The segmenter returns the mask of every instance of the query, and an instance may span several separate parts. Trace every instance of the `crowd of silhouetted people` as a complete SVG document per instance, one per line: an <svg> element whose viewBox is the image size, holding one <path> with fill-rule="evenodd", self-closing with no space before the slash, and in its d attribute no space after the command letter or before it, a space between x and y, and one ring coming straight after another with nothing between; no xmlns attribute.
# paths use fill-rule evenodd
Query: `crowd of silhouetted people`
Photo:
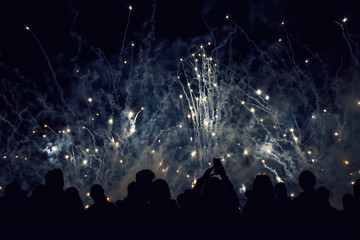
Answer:
<svg viewBox="0 0 360 240"><path fill-rule="evenodd" d="M302 192L293 198L289 197L284 183L273 184L268 175L260 174L254 178L251 189L246 191L246 203L240 207L238 196L223 167L214 172L214 167L208 168L192 189L187 189L173 200L167 182L162 179L156 179L154 172L147 168L136 173L136 180L128 185L126 198L113 203L108 200L102 185L94 184L89 191L94 203L85 209L77 188L71 187L64 190L64 177L61 169L51 169L45 176L45 184L41 184L34 188L29 196L16 181L10 184L4 189L4 196L0 198L0 239L216 239L347 239L351 237L359 239L360 207L360 178L353 185L353 194L345 194L342 199L344 210L338 211L329 204L330 191L324 186L316 188L316 176L310 171L303 171L298 178Z"/></svg>

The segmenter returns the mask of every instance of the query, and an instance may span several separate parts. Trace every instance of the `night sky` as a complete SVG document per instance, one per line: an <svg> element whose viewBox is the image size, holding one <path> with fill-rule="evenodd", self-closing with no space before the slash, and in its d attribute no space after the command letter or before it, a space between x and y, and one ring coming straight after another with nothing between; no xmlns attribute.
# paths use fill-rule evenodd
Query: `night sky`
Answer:
<svg viewBox="0 0 360 240"><path fill-rule="evenodd" d="M84 188L98 182L106 186L115 198L124 196L124 190L136 171L146 167L154 169L158 176L168 180L175 195L187 187L206 169L208 158L217 153L232 169L230 174L240 194L256 173L264 171L270 174L274 182L284 180L293 192L297 192L296 179L300 170L309 169L320 175L320 184L325 184L337 196L336 203L343 193L351 190L351 183L360 175L360 163L357 157L359 108L360 94L358 90L360 9L356 1L299 1L236 1L232 0L196 1L189 0L179 1L158 0L118 1L112 0L92 1L35 1L15 0L0 2L0 25L1 29L0 48L0 125L1 187L17 178L28 189L42 181L43 173L52 167L62 167L69 184ZM211 87L200 88L198 83L189 83L196 63L179 65L179 59L190 57L196 51L213 56L219 66L216 83L222 90L213 92ZM193 95L202 98L206 97L206 107L187 101L180 104L179 100ZM203 53L199 46L211 42L207 50ZM292 135L297 140L278 140ZM128 165L120 169L114 162ZM183 171L183 177L170 176ZM266 166L265 157L274 162ZM315 125L310 118L320 120ZM190 117L192 105L196 110ZM220 136L210 141L210 136ZM185 159L196 158L191 163ZM89 134L84 136L84 128ZM341 181L339 186L332 185ZM184 130L172 130L179 127Z"/></svg>

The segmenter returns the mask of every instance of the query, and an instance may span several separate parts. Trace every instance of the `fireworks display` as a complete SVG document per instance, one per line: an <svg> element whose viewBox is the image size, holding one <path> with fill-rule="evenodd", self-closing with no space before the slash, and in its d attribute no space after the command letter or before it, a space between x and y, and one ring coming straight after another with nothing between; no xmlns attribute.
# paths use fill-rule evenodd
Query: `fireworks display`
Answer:
<svg viewBox="0 0 360 240"><path fill-rule="evenodd" d="M351 191L351 183L360 177L360 163L357 157L357 146L360 141L358 123L360 108L358 44L349 32L347 25L352 20L345 17L336 21L343 44L348 48L342 59L337 59L336 73L331 73L323 59L304 45L303 52L308 56L300 61L297 57L285 22L278 22L280 32L273 42L259 44L229 15L224 14L221 28L209 30L209 34L189 40L166 41L156 37L156 30L153 25L155 12L150 20L150 30L143 30L141 40L131 41L126 37L132 13L137 7L129 5L127 22L121 47L117 55L108 56L100 49L93 47L76 32L71 30L71 37L78 42L77 54L72 57L67 68L56 68L46 52L46 48L29 23L23 31L31 35L31 47L41 52L46 61L47 70L41 77L47 81L38 81L29 78L18 69L9 65L2 59L1 67L10 71L20 81L14 81L10 78L1 78L0 99L0 141L0 191L11 181L18 180L28 190L42 181L45 173L52 168L61 168L64 172L67 186L77 186L85 199L91 185L98 183L104 186L111 200L126 197L126 187L135 177L136 172L145 168L153 169L157 178L167 179L174 196L192 186L195 182L211 164L214 157L221 158L227 173L241 196L256 174L266 172L276 182L285 182L292 193L299 191L296 187L298 174L305 169L313 170L319 180L318 185L325 185L340 198L346 192ZM92 52L93 60L84 60L84 52ZM244 54L238 45L244 42L249 46Z"/></svg>

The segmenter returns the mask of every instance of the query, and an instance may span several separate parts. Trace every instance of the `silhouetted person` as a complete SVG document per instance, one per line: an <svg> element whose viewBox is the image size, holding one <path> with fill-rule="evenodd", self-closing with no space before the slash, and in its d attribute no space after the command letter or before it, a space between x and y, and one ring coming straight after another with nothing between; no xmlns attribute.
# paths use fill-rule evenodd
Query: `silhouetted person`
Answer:
<svg viewBox="0 0 360 240"><path fill-rule="evenodd" d="M150 207L150 212L152 220L152 224L154 227L153 232L155 236L159 236L168 238L172 238L170 234L174 233L178 223L179 219L179 209L177 203L172 198L171 200L171 195L169 187L166 181L162 179L157 179L152 182L151 188Z"/></svg>
<svg viewBox="0 0 360 240"><path fill-rule="evenodd" d="M115 204L108 201L102 186L98 184L94 184L90 190L90 195L95 203L89 207L86 211L86 215L88 224L87 229L89 230L90 236L95 236L100 239L111 236L113 234L112 230L114 229L116 209Z"/></svg>
<svg viewBox="0 0 360 240"><path fill-rule="evenodd" d="M294 225L292 219L293 213L291 205L291 199L287 194L287 189L285 183L281 182L275 184L274 188L275 196L275 219L276 224L274 226L274 231L277 236L289 236L292 234Z"/></svg>
<svg viewBox="0 0 360 240"><path fill-rule="evenodd" d="M201 222L196 225L202 229L212 229L212 232L203 232L203 234L210 234L208 237L221 236L226 238L234 234L237 229L236 225L240 215L238 197L231 182L228 177L223 166L219 160L216 166L207 169L202 177L198 179L193 191L198 193L200 197ZM207 237L204 235L201 237Z"/></svg>
<svg viewBox="0 0 360 240"><path fill-rule="evenodd" d="M340 218L338 222L340 223L341 230L340 231L340 235L344 237L355 237L359 237L360 235L358 227L359 227L360 222L358 213L357 208L356 201L355 197L352 194L348 193L343 195L342 200L343 207L343 211L340 212Z"/></svg>
<svg viewBox="0 0 360 240"><path fill-rule="evenodd" d="M137 194L140 199L138 199L142 202L140 203L146 205L148 204L150 200L151 188L152 181L155 179L155 175L153 171L149 169L144 169L136 173L136 179L137 189L138 193Z"/></svg>
<svg viewBox="0 0 360 240"><path fill-rule="evenodd" d="M326 187L322 186L316 189L316 190L318 197L318 201L319 207L318 205L319 217L319 224L321 228L320 230L323 237L326 235L330 237L334 235L338 229L337 223L336 221L338 217L338 212L335 208L330 205L330 192Z"/></svg>
<svg viewBox="0 0 360 240"><path fill-rule="evenodd" d="M301 172L299 176L299 184L303 191L296 197L292 200L292 204L294 208L295 217L296 221L297 233L305 237L308 236L314 236L319 234L320 226L319 198L317 193L315 189L316 179L315 175L310 171L306 170Z"/></svg>
<svg viewBox="0 0 360 240"><path fill-rule="evenodd" d="M64 229L66 225L66 217L67 207L66 202L65 193L63 189L64 185L64 180L63 173L61 169L52 169L46 173L45 178L45 185L40 185L34 189L33 193L31 197L31 206L32 212L31 217L32 217L39 222L35 222L29 221L33 226L35 236L42 238L64 238Z"/></svg>
<svg viewBox="0 0 360 240"><path fill-rule="evenodd" d="M85 210L83 202L79 194L79 191L74 187L70 187L65 190L66 210L66 228L67 236L78 237L76 238L82 237L83 230L84 216Z"/></svg>
<svg viewBox="0 0 360 240"><path fill-rule="evenodd" d="M0 233L0 238L3 237L6 239L17 239L21 238L26 237L25 232L27 225L27 217L28 203L27 192L21 189L21 186L16 180L5 187L5 195L2 197L0 197L0 225L2 230Z"/></svg>
<svg viewBox="0 0 360 240"><path fill-rule="evenodd" d="M258 174L255 178L252 184L252 188L251 192L247 193L248 198L243 211L243 215L247 230L249 235L255 235L262 238L270 235L272 230L275 218L274 211L275 206L273 186L272 182L268 175L262 174Z"/></svg>

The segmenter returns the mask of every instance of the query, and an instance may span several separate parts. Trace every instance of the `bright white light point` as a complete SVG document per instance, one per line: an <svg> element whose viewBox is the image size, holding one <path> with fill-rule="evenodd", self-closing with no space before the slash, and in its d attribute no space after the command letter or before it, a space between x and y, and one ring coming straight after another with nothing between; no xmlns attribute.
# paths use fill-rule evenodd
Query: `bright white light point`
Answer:
<svg viewBox="0 0 360 240"><path fill-rule="evenodd" d="M59 130L58 133L61 134L63 132Z"/></svg>
<svg viewBox="0 0 360 240"><path fill-rule="evenodd" d="M128 114L128 117L129 119L133 117L134 115L134 113L130 111Z"/></svg>
<svg viewBox="0 0 360 240"><path fill-rule="evenodd" d="M86 152L89 152L91 150L88 148L86 148Z"/></svg>
<svg viewBox="0 0 360 240"><path fill-rule="evenodd" d="M293 193L291 193L291 197L294 197L296 195Z"/></svg>
<svg viewBox="0 0 360 240"><path fill-rule="evenodd" d="M309 61L307 58L305 61L306 64L310 62Z"/></svg>
<svg viewBox="0 0 360 240"><path fill-rule="evenodd" d="M346 23L348 20L348 18L344 17L342 20L343 23Z"/></svg>
<svg viewBox="0 0 360 240"><path fill-rule="evenodd" d="M312 115L312 119L315 119L316 118L315 115Z"/></svg>
<svg viewBox="0 0 360 240"><path fill-rule="evenodd" d="M179 98L182 99L183 97L182 93L181 95L180 93Z"/></svg>
<svg viewBox="0 0 360 240"><path fill-rule="evenodd" d="M180 128L184 127L180 124L179 127Z"/></svg>
<svg viewBox="0 0 360 240"><path fill-rule="evenodd" d="M196 66L194 69L196 72L198 70Z"/></svg>
<svg viewBox="0 0 360 240"><path fill-rule="evenodd" d="M231 154L227 154L227 157L230 158L231 156Z"/></svg>
<svg viewBox="0 0 360 240"><path fill-rule="evenodd" d="M255 109L254 108L250 108L250 110L253 114L255 111Z"/></svg>
<svg viewBox="0 0 360 240"><path fill-rule="evenodd" d="M47 128L49 126L45 124L44 127Z"/></svg>
<svg viewBox="0 0 360 240"><path fill-rule="evenodd" d="M129 6L129 10L131 11L133 9L132 6Z"/></svg>
<svg viewBox="0 0 360 240"><path fill-rule="evenodd" d="M277 40L280 42L283 40L280 38Z"/></svg>
<svg viewBox="0 0 360 240"><path fill-rule="evenodd" d="M289 129L292 134L294 131L294 130L295 129L291 128Z"/></svg>
<svg viewBox="0 0 360 240"><path fill-rule="evenodd" d="M167 170L163 169L162 168L162 172L165 172Z"/></svg>
<svg viewBox="0 0 360 240"><path fill-rule="evenodd" d="M67 133L71 132L71 129L67 128L69 129L66 129L66 132L69 132Z"/></svg>
<svg viewBox="0 0 360 240"><path fill-rule="evenodd" d="M327 109L324 109L323 112L326 113L327 111Z"/></svg>
<svg viewBox="0 0 360 240"><path fill-rule="evenodd" d="M177 170L175 171L178 173L181 171Z"/></svg>
<svg viewBox="0 0 360 240"><path fill-rule="evenodd" d="M262 163L265 164L267 162L264 160L262 160Z"/></svg>
<svg viewBox="0 0 360 240"><path fill-rule="evenodd" d="M225 15L227 16L224 18L229 19L229 15Z"/></svg>
<svg viewBox="0 0 360 240"><path fill-rule="evenodd" d="M132 43L131 46L134 47L134 43Z"/></svg>
<svg viewBox="0 0 360 240"><path fill-rule="evenodd" d="M281 25L284 25L286 23L283 21L282 20Z"/></svg>
<svg viewBox="0 0 360 240"><path fill-rule="evenodd" d="M45 138L47 137L46 134L43 134L42 137Z"/></svg>
<svg viewBox="0 0 360 240"><path fill-rule="evenodd" d="M288 136L286 135L288 134L283 134L284 137Z"/></svg>
<svg viewBox="0 0 360 240"><path fill-rule="evenodd" d="M181 57L180 59L181 63L183 60Z"/></svg>
<svg viewBox="0 0 360 240"><path fill-rule="evenodd" d="M244 155L248 155L248 150L246 148L243 153Z"/></svg>
<svg viewBox="0 0 360 240"><path fill-rule="evenodd" d="M92 98L88 98L88 102L92 103L91 102L94 100Z"/></svg>
<svg viewBox="0 0 360 240"><path fill-rule="evenodd" d="M297 142L298 141L298 137L294 137L294 141Z"/></svg>
<svg viewBox="0 0 360 240"><path fill-rule="evenodd" d="M189 113L187 116L190 120L191 116Z"/></svg>
<svg viewBox="0 0 360 240"><path fill-rule="evenodd" d="M201 50L203 47L203 45L200 45Z"/></svg>
<svg viewBox="0 0 360 240"><path fill-rule="evenodd" d="M65 159L69 159L69 155L65 155L64 157Z"/></svg>
<svg viewBox="0 0 360 240"><path fill-rule="evenodd" d="M90 192L87 192L86 195L88 197L90 197Z"/></svg>
<svg viewBox="0 0 360 240"><path fill-rule="evenodd" d="M113 119L111 117L108 121L108 122L111 126L113 123Z"/></svg>
<svg viewBox="0 0 360 240"><path fill-rule="evenodd" d="M245 105L245 101L241 101L241 104L244 105Z"/></svg>
<svg viewBox="0 0 360 240"><path fill-rule="evenodd" d="M215 83L212 85L215 87L217 87L217 84Z"/></svg>
<svg viewBox="0 0 360 240"><path fill-rule="evenodd" d="M216 135L213 131L211 135L214 136Z"/></svg>
<svg viewBox="0 0 360 240"><path fill-rule="evenodd" d="M37 133L35 132L37 131L32 131L33 134Z"/></svg>
<svg viewBox="0 0 360 240"><path fill-rule="evenodd" d="M261 122L265 121L261 118L260 121Z"/></svg>
<svg viewBox="0 0 360 240"><path fill-rule="evenodd" d="M55 152L55 150L56 152L58 148L56 146L52 146L54 147L51 147L51 150Z"/></svg>
<svg viewBox="0 0 360 240"><path fill-rule="evenodd" d="M261 95L262 94L262 90L258 89L256 92L257 95Z"/></svg>
<svg viewBox="0 0 360 240"><path fill-rule="evenodd" d="M194 138L190 137L190 141L193 141L193 139Z"/></svg>
<svg viewBox="0 0 360 240"><path fill-rule="evenodd" d="M344 162L345 165L348 165L350 162L346 160Z"/></svg>
<svg viewBox="0 0 360 240"><path fill-rule="evenodd" d="M106 198L108 202L110 202L110 198L108 197Z"/></svg>
<svg viewBox="0 0 360 240"><path fill-rule="evenodd" d="M127 61L125 59L124 64L127 64Z"/></svg>
<svg viewBox="0 0 360 240"><path fill-rule="evenodd" d="M96 147L95 150L96 154L98 151L98 149Z"/></svg>
<svg viewBox="0 0 360 240"><path fill-rule="evenodd" d="M313 164L315 161L315 159L314 159L311 160Z"/></svg>
<svg viewBox="0 0 360 240"><path fill-rule="evenodd" d="M85 209L87 209L91 206L87 205L86 204Z"/></svg>
<svg viewBox="0 0 360 240"><path fill-rule="evenodd" d="M88 161L86 160L84 160L83 163L83 165L87 165Z"/></svg>
<svg viewBox="0 0 360 240"><path fill-rule="evenodd" d="M191 157L195 157L196 155L196 151L192 151L194 152L191 152Z"/></svg>
<svg viewBox="0 0 360 240"><path fill-rule="evenodd" d="M334 135L337 136L340 134L337 132L335 132Z"/></svg>
<svg viewBox="0 0 360 240"><path fill-rule="evenodd" d="M282 182L282 179L278 176L276 176L276 179L278 183Z"/></svg>
<svg viewBox="0 0 360 240"><path fill-rule="evenodd" d="M188 174L185 176L188 178L190 178L190 175Z"/></svg>
<svg viewBox="0 0 360 240"><path fill-rule="evenodd" d="M25 29L29 31L30 30L29 26L25 26Z"/></svg>
<svg viewBox="0 0 360 240"><path fill-rule="evenodd" d="M155 152L155 150L152 150L152 154L156 153Z"/></svg>
<svg viewBox="0 0 360 240"><path fill-rule="evenodd" d="M122 164L123 162L123 160L119 160L119 163Z"/></svg>
<svg viewBox="0 0 360 240"><path fill-rule="evenodd" d="M308 154L311 155L313 153L310 151L308 151Z"/></svg>

